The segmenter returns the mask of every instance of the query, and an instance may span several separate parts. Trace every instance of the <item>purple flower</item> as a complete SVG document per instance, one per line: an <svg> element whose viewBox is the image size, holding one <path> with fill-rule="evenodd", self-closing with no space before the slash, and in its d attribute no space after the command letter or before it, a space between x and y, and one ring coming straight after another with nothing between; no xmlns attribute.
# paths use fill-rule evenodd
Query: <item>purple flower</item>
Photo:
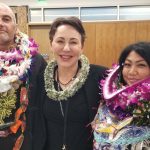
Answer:
<svg viewBox="0 0 150 150"><path fill-rule="evenodd" d="M106 102L106 104L115 115L117 115L117 117L122 118L129 116L134 115L134 110L138 109L145 109L142 107L146 107L144 104L144 102L150 101L150 78L145 79L134 84L129 86L121 86L121 83L119 83L118 74L119 68L118 66L114 66L114 68L109 70L108 73L108 75L106 79L100 81L100 85L102 86L102 90L104 99Z"/></svg>

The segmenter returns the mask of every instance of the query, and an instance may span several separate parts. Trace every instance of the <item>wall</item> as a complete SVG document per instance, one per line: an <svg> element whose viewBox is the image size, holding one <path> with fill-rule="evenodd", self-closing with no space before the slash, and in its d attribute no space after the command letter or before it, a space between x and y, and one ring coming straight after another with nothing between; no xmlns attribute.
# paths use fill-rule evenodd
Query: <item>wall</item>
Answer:
<svg viewBox="0 0 150 150"><path fill-rule="evenodd" d="M108 22L84 23L84 26L87 34L87 38L85 42L84 52L87 57L89 58L91 64L92 63L97 64L101 64L110 67L114 61L115 64L122 49L129 44L132 43L139 41L150 41L150 21L117 21L115 22ZM29 25L29 34L30 36L35 38L35 40L39 43L40 51L41 53L46 54L44 53L49 54L50 58L53 56L51 50L50 52L50 47L48 35L50 26L49 24L42 25L38 25L34 24L36 25Z"/></svg>
<svg viewBox="0 0 150 150"><path fill-rule="evenodd" d="M20 7L16 6L12 6L11 8L13 11L15 15L17 24L20 31L24 32L25 33L29 32L28 31L28 16L27 18L28 11L28 7L26 6L18 6Z"/></svg>
<svg viewBox="0 0 150 150"><path fill-rule="evenodd" d="M115 22L108 22L90 23L85 24L85 26L87 33L87 39L85 47L85 53L88 57L90 59L91 63L100 64L108 66L111 66L113 62L116 63L120 53L124 47L128 45L129 44L139 41L150 41L150 21L127 21L121 22L117 21Z"/></svg>
<svg viewBox="0 0 150 150"><path fill-rule="evenodd" d="M49 38L48 33L49 35L50 24L38 24L32 25L34 24L30 25L29 24L28 30L28 34L31 38L32 36L38 44L39 46L39 50L41 54L48 54L50 60L51 58L52 60L53 55L50 49L50 45Z"/></svg>

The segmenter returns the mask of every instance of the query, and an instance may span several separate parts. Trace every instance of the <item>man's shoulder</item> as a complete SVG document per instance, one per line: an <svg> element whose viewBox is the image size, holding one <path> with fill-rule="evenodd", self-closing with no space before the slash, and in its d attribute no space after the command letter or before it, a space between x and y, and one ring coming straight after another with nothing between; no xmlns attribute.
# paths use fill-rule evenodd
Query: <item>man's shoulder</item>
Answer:
<svg viewBox="0 0 150 150"><path fill-rule="evenodd" d="M38 64L42 64L46 65L47 63L41 54L38 53L32 57L32 64L35 64L33 63Z"/></svg>
<svg viewBox="0 0 150 150"><path fill-rule="evenodd" d="M47 63L41 54L37 54L33 56L31 62L31 71L35 73L34 74L39 72L42 71L43 72L46 67Z"/></svg>

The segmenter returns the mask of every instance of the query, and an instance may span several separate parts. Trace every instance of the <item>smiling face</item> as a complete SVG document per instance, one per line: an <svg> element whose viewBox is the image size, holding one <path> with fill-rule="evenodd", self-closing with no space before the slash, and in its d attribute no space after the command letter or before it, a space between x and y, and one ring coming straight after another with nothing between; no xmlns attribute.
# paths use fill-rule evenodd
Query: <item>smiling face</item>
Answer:
<svg viewBox="0 0 150 150"><path fill-rule="evenodd" d="M128 85L132 85L132 84L148 77L150 77L150 68L146 61L139 55L134 51L131 51L127 57L124 64L122 73L123 75L123 77L125 81Z"/></svg>
<svg viewBox="0 0 150 150"><path fill-rule="evenodd" d="M54 53L56 59L59 66L64 67L72 67L78 64L79 57L81 54L83 50L82 48L81 37L80 33L71 26L69 25L60 25L57 29L57 30L53 38L53 41L51 43L51 48Z"/></svg>
<svg viewBox="0 0 150 150"><path fill-rule="evenodd" d="M16 30L16 25L14 15L11 9L8 7L0 3L0 45L1 47L5 47L6 44L6 48L10 46L14 41L14 37Z"/></svg>

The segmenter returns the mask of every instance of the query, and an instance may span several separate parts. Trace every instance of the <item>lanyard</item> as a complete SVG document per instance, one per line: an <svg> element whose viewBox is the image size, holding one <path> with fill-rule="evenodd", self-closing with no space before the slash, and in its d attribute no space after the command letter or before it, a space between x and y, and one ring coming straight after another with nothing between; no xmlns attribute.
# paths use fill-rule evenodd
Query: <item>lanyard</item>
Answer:
<svg viewBox="0 0 150 150"><path fill-rule="evenodd" d="M64 124L63 135L63 141L62 150L67 150L66 147L67 147L66 142L67 126L67 122L68 112L69 101L66 101L65 114L64 112L61 101L59 102L60 104L61 113L62 115L64 120Z"/></svg>
<svg viewBox="0 0 150 150"><path fill-rule="evenodd" d="M66 146L67 148L66 139L67 127L67 123L68 111L69 101L66 101L66 106L64 111L63 108L62 103L63 102L59 101L61 113L63 117L64 122L63 135L63 141L62 148L60 149L65 150L67 150ZM57 81L57 85L58 91L61 91L62 90L59 83Z"/></svg>

